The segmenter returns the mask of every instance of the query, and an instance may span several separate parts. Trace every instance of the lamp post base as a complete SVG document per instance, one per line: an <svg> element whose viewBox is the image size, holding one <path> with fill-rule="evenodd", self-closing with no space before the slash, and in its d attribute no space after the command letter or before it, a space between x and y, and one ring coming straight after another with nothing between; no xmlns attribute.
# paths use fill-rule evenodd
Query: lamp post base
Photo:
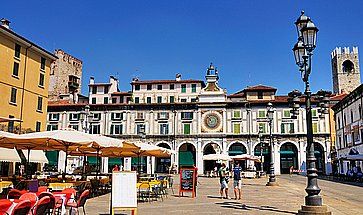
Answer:
<svg viewBox="0 0 363 215"><path fill-rule="evenodd" d="M302 205L300 210L299 210L297 214L300 215L331 215L332 213L328 211L328 210L326 205L318 206L306 206Z"/></svg>
<svg viewBox="0 0 363 215"><path fill-rule="evenodd" d="M279 185L276 181L272 182L268 181L270 182L267 182L266 186L279 186Z"/></svg>

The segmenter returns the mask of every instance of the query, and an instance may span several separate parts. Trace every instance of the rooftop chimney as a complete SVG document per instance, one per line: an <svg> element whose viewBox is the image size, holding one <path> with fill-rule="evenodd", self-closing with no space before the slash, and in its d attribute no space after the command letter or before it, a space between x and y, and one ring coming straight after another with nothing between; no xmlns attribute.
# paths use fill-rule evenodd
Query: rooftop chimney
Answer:
<svg viewBox="0 0 363 215"><path fill-rule="evenodd" d="M94 76L93 78L91 75L89 84L94 84Z"/></svg>
<svg viewBox="0 0 363 215"><path fill-rule="evenodd" d="M11 22L8 20L4 18L3 17L0 21L1 22L1 26L5 27L5 28L9 29L10 25Z"/></svg>
<svg viewBox="0 0 363 215"><path fill-rule="evenodd" d="M181 81L181 75L182 74L178 73L176 75L176 81Z"/></svg>

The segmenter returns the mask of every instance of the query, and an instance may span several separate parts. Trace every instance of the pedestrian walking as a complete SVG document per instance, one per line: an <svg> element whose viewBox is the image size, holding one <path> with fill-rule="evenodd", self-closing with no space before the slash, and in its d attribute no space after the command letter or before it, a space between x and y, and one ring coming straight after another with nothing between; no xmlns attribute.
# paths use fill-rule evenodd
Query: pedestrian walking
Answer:
<svg viewBox="0 0 363 215"><path fill-rule="evenodd" d="M237 161L233 169L233 178L234 182L233 184L234 188L235 200L240 200L241 198L241 191L242 185L241 176L241 172L242 170L239 163Z"/></svg>
<svg viewBox="0 0 363 215"><path fill-rule="evenodd" d="M220 194L222 199L223 197L223 193L225 193L225 198L228 199L229 199L228 194L228 182L226 178L228 175L228 171L227 171L225 163L222 163L222 164L218 172L219 173L220 181Z"/></svg>

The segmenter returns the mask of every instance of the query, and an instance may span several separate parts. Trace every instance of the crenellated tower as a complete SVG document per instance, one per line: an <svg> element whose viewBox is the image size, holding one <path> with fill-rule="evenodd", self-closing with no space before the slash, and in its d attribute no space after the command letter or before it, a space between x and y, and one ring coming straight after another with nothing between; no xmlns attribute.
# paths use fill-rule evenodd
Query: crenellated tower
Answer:
<svg viewBox="0 0 363 215"><path fill-rule="evenodd" d="M356 88L361 84L360 78L359 59L358 51L358 47L353 47L352 51L347 47L342 48L338 47L332 51L331 56L332 73L333 79L333 90L335 94L348 93L352 91Z"/></svg>

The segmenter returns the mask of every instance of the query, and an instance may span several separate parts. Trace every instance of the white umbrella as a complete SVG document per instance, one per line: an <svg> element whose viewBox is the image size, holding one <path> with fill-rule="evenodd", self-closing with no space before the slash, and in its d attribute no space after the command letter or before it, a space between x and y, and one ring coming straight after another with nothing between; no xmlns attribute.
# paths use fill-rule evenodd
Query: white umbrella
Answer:
<svg viewBox="0 0 363 215"><path fill-rule="evenodd" d="M206 154L208 155L203 155L203 160L213 160L218 161L216 160L226 161L230 161L231 159L231 157L229 155L225 154Z"/></svg>
<svg viewBox="0 0 363 215"><path fill-rule="evenodd" d="M250 160L258 162L261 162L259 157L257 156L245 154L243 154L239 155L232 156L230 157L234 160Z"/></svg>

